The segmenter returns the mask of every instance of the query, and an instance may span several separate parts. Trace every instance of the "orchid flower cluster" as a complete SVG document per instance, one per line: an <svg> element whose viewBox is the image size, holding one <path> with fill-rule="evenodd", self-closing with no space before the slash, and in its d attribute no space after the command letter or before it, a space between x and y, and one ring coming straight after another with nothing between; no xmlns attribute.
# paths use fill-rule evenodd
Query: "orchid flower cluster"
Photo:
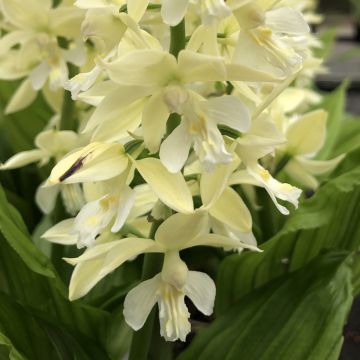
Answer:
<svg viewBox="0 0 360 360"><path fill-rule="evenodd" d="M43 213L51 214L60 193L69 217L46 231L43 237L51 242L85 249L81 256L64 260L75 266L69 286L69 298L73 300L83 297L103 278L125 262L141 254L154 253L164 254L161 272L142 282L127 293L124 305L125 320L136 331L143 326L152 308L158 302L161 334L167 341L184 340L191 329L185 295L205 315L212 315L216 289L213 280L205 273L190 270L179 254L182 250L197 246L211 246L233 251L260 251L253 233L252 212L259 210L255 188L264 188L278 210L285 215L289 214L288 203L297 208L301 189L274 178L281 171L299 187L315 190L318 185L316 176L332 171L343 157L323 161L313 159L325 142L327 113L322 110L310 111L322 98L309 87L315 75L324 70L313 50L322 45L310 32L309 24L321 20L313 11L313 2L302 0L145 0L62 0L55 5L49 0L0 0L2 36L0 40L0 79L22 81L5 110L10 113L26 109L40 92L56 113L45 130L36 137L35 149L17 154L0 166L3 171L37 162L41 167L50 161L55 164L47 180L37 189L36 200ZM71 106L78 120L71 129L64 127L58 98L65 93L62 109Z"/></svg>

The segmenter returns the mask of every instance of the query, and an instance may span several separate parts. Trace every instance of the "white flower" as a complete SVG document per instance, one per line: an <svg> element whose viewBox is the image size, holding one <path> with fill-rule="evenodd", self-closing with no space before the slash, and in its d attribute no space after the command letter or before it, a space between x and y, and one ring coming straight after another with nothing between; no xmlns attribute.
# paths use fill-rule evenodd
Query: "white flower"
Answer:
<svg viewBox="0 0 360 360"><path fill-rule="evenodd" d="M182 110L183 118L180 124L167 138L162 144L160 148L160 159L170 172L179 172L184 165L188 157L189 152L192 145L201 163L207 171L213 171L215 164L225 164L231 162L232 158L231 154L226 150L224 140L217 126L222 124L243 132L248 130L250 126L250 115L248 110L239 99L233 96L226 96L204 100L190 91L189 98L185 103Z"/></svg>
<svg viewBox="0 0 360 360"><path fill-rule="evenodd" d="M328 160L317 160L312 158L321 150L325 142L326 136L326 131L327 113L321 109L310 112L289 123L285 130L285 135L288 141L287 144L279 149L280 156L290 156L290 159L283 169L286 173L299 183L311 189L316 189L319 183L314 175L320 175L328 173L336 167L343 159L345 155L340 155L334 159Z"/></svg>
<svg viewBox="0 0 360 360"><path fill-rule="evenodd" d="M121 229L125 222L135 201L135 195L132 189L125 185L118 184L113 187L117 189L116 193L105 195L99 199L89 202L84 206L82 208L77 216L76 215L72 232L78 235L77 244L78 248L95 246L96 237L111 224L111 231L115 233Z"/></svg>
<svg viewBox="0 0 360 360"><path fill-rule="evenodd" d="M71 6L61 5L55 8L51 8L51 2L31 0L27 1L13 0L2 0L0 4L4 21L1 25L6 27L7 34L0 39L0 58L1 66L0 79L18 79L28 75L16 92L8 107L7 112L19 111L27 106L35 99L37 91L43 88L47 80L51 90L57 90L64 85L68 77L67 61L79 66L83 65L86 59L86 55L82 45L75 41L79 36L78 31L83 15L82 11ZM69 49L63 49L58 42L59 36L67 39L70 44Z"/></svg>
<svg viewBox="0 0 360 360"><path fill-rule="evenodd" d="M182 286L178 288L168 283L162 279L162 274L159 274L152 278L141 283L129 292L125 298L124 307L124 314L126 322L135 330L139 330L144 324L152 308L157 302L159 307L160 333L168 341L174 341L179 339L185 342L187 334L191 331L191 325L189 321L190 315L185 304L184 299L186 295L203 314L208 316L212 314L216 291L214 282L209 276L201 272L189 271Z"/></svg>
<svg viewBox="0 0 360 360"><path fill-rule="evenodd" d="M163 19L165 23L172 26L177 26L184 17L189 3L195 4L200 9L200 13L202 18L202 22L207 25L212 24L214 20L220 20L225 18L231 15L231 10L226 4L224 0L162 0L162 7L161 12Z"/></svg>
<svg viewBox="0 0 360 360"><path fill-rule="evenodd" d="M72 131L60 131L52 129L40 132L35 140L36 149L20 152L14 155L3 164L0 165L0 170L7 170L19 168L35 162L39 162L39 166L43 166L49 162L53 158L56 162L68 152L72 150L83 141L79 135ZM42 185L37 189L35 198L37 204L43 213L48 214L54 209L58 194L61 193L63 198L65 207L70 214L75 215L85 202L82 190L80 184L59 185L51 187L43 187Z"/></svg>
<svg viewBox="0 0 360 360"><path fill-rule="evenodd" d="M178 213L166 219L158 229L155 236L155 241L150 239L140 238L127 238L96 245L86 250L80 257L65 260L71 264L76 266L71 279L70 286L70 299L74 300L83 296L92 288L104 277L127 260L142 253L153 252L159 253L170 254L177 253L184 249L196 246L209 246L231 248L247 247L247 245L242 243L237 240L214 234L208 234L209 229L208 217L206 211L197 211L192 214L184 214ZM169 263L170 269L163 274L166 281L170 281L172 285L176 284L177 278L172 272L171 261ZM182 269L179 276L179 284L182 277ZM167 276L170 272L172 276Z"/></svg>
<svg viewBox="0 0 360 360"><path fill-rule="evenodd" d="M237 45L234 56L234 62L247 64L251 64L257 68L266 70L273 73L281 70L288 74L294 73L301 69L303 58L302 49L306 49L306 37L310 30L301 13L294 9L287 7L274 7L274 2L251 1L246 3L233 11L242 29L239 36Z"/></svg>
<svg viewBox="0 0 360 360"><path fill-rule="evenodd" d="M125 154L124 147L119 144L110 144L95 142L93 142L81 149L71 153L58 162L52 170L47 183L48 186L63 183L69 183L92 182L106 180L113 178L123 173L126 169L128 165L128 159Z"/></svg>

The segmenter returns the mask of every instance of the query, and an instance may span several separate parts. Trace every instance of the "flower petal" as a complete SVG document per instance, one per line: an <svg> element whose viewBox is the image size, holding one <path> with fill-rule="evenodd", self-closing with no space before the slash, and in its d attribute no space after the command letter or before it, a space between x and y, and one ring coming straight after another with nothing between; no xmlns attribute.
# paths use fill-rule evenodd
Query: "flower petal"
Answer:
<svg viewBox="0 0 360 360"><path fill-rule="evenodd" d="M133 189L136 195L134 206L130 212L129 218L134 219L151 211L156 202L158 198L148 184L142 184L137 186Z"/></svg>
<svg viewBox="0 0 360 360"><path fill-rule="evenodd" d="M37 188L36 194L35 197L36 203L44 214L50 214L53 210L55 207L56 202L58 194L59 194L61 185L57 185L46 187L42 187L43 183L41 186Z"/></svg>
<svg viewBox="0 0 360 360"><path fill-rule="evenodd" d="M172 174L161 164L160 160L153 158L147 158L135 162L136 167L144 179L151 187L155 193L163 203L179 212L186 213L191 213L193 210L193 203L191 193L187 186L184 178L181 173Z"/></svg>
<svg viewBox="0 0 360 360"><path fill-rule="evenodd" d="M156 246L155 242L149 239L131 238L126 238L120 240L98 245L85 251L84 254L77 258L73 259L64 259L68 262L76 266L72 275L69 287L69 296L70 300L75 300L87 294L99 281L126 261L142 253L149 252L159 252L159 250Z"/></svg>
<svg viewBox="0 0 360 360"><path fill-rule="evenodd" d="M213 313L214 301L215 301L216 289L214 281L206 274L201 272L189 271L186 283L184 287L184 292L190 299L196 307L199 310L205 315L209 316Z"/></svg>
<svg viewBox="0 0 360 360"><path fill-rule="evenodd" d="M277 198L282 200L287 201L293 204L296 209L298 206L299 198L301 194L301 190L287 183L282 183L272 177L270 173L260 165L256 164L247 167L248 172L263 186L270 196L273 201L275 205L282 214L287 215L289 214L289 210L285 207L278 203Z"/></svg>
<svg viewBox="0 0 360 360"><path fill-rule="evenodd" d="M4 170L15 169L38 161L43 160L49 156L47 153L42 150L36 149L32 150L17 153L6 161L5 163L0 165L0 170Z"/></svg>
<svg viewBox="0 0 360 360"><path fill-rule="evenodd" d="M162 0L162 3L161 14L164 21L167 25L174 26L178 25L185 15L189 0L175 0L177 1L169 0Z"/></svg>
<svg viewBox="0 0 360 360"><path fill-rule="evenodd" d="M106 70L111 80L112 80L119 84L124 85L150 87L160 87L174 75L177 65L175 57L164 51L148 49L141 49L132 51L124 55L117 60L110 63L103 63L103 66Z"/></svg>
<svg viewBox="0 0 360 360"><path fill-rule="evenodd" d="M145 103L145 99L139 99L124 107L118 106L118 111L111 112L111 118L109 113L104 120L104 117L99 126L95 131L92 138L92 141L115 142L120 141L125 138L129 136L129 132L134 132L138 128L141 123L143 111Z"/></svg>
<svg viewBox="0 0 360 360"><path fill-rule="evenodd" d="M126 107L127 112L137 106L132 103L137 100L150 94L152 90L148 88L144 88L135 86L120 86L108 81L96 85L87 92L83 93L79 98L82 99L83 95L86 98L98 97L99 94L104 94L105 98L100 103L89 120L83 132L88 132L100 125L104 123L118 121L124 113L124 107Z"/></svg>
<svg viewBox="0 0 360 360"><path fill-rule="evenodd" d="M219 81L226 80L226 70L223 58L219 56L207 55L188 50L182 50L179 54L178 58L179 70L181 74L181 78L184 83L189 82L202 81L206 82L213 81Z"/></svg>
<svg viewBox="0 0 360 360"><path fill-rule="evenodd" d="M284 169L285 173L291 177L298 184L300 184L302 188L306 188L314 190L318 188L319 184L319 182L312 174L305 170L301 164L294 159L296 158L292 158L286 165Z"/></svg>
<svg viewBox="0 0 360 360"><path fill-rule="evenodd" d="M45 61L43 61L30 72L29 78L31 82L32 86L34 90L39 90L43 88L50 73L51 69L50 65Z"/></svg>
<svg viewBox="0 0 360 360"><path fill-rule="evenodd" d="M229 187L227 187L222 194L217 200L209 209L209 213L218 220L242 232L247 232L251 231L252 225L252 218L250 213L247 207L241 198L236 192L236 191Z"/></svg>
<svg viewBox="0 0 360 360"><path fill-rule="evenodd" d="M340 162L344 159L345 155L346 154L342 154L330 160L318 160L308 159L304 157L295 157L296 161L300 163L304 169L315 175L320 175L325 174L335 169Z"/></svg>
<svg viewBox="0 0 360 360"><path fill-rule="evenodd" d="M189 152L192 144L192 140L185 127L183 123L180 123L164 141L161 145L159 154L161 161L167 169L169 171L172 173L177 173L182 169L188 158Z"/></svg>
<svg viewBox="0 0 360 360"><path fill-rule="evenodd" d="M204 104L204 108L205 108L208 115L216 124L223 124L228 126L241 132L245 132L249 130L251 123L251 118L249 109L245 106L241 100L234 96L229 95L215 98L211 98Z"/></svg>
<svg viewBox="0 0 360 360"><path fill-rule="evenodd" d="M151 279L142 282L134 288L128 292L124 302L124 308L123 312L125 320L132 329L136 331L143 327L144 324L153 307L157 301L157 293L159 286L160 278L159 280L159 274Z"/></svg>
<svg viewBox="0 0 360 360"><path fill-rule="evenodd" d="M173 249L177 249L186 247L186 243L198 236L209 232L208 214L204 211L197 211L192 214L183 214L179 213L171 216L162 223L158 229L155 236L156 243L168 250Z"/></svg>
<svg viewBox="0 0 360 360"><path fill-rule="evenodd" d="M38 29L46 28L48 18L47 14L49 9L48 8L49 2L45 1L27 0L26 2L19 0L1 0L1 9L3 13L5 20L11 23L17 27L21 29L27 30Z"/></svg>
<svg viewBox="0 0 360 360"><path fill-rule="evenodd" d="M5 113L8 114L14 113L23 109L27 107L36 99L37 95L37 91L34 90L31 83L29 79L25 79L17 89L6 106Z"/></svg>
<svg viewBox="0 0 360 360"><path fill-rule="evenodd" d="M79 142L79 137L77 133L73 131L67 130L60 131L53 129L40 132L36 137L35 141L35 145L40 149L49 153L53 155L62 155L66 153L76 147Z"/></svg>
<svg viewBox="0 0 360 360"><path fill-rule="evenodd" d="M198 246L204 246L219 247L227 249L248 249L260 252L262 251L255 245L250 244L252 243L242 242L241 240L220 235L216 234L208 234L206 235L202 235L195 238L188 242L183 249Z"/></svg>
<svg viewBox="0 0 360 360"><path fill-rule="evenodd" d="M127 2L128 12L131 17L136 21L140 21L146 10L149 3L149 0L128 0Z"/></svg>
<svg viewBox="0 0 360 360"><path fill-rule="evenodd" d="M267 11L265 17L266 17L265 22L273 31L279 32L285 34L303 35L310 32L309 26L300 12L295 9L288 7L281 7L273 10Z"/></svg>
<svg viewBox="0 0 360 360"><path fill-rule="evenodd" d="M295 155L302 154L308 154L315 153L321 149L324 144L326 136L326 130L327 114L328 113L321 109L309 113L300 118L300 119L289 126L286 136L288 140L287 147L291 153Z"/></svg>
<svg viewBox="0 0 360 360"><path fill-rule="evenodd" d="M112 232L117 232L121 229L129 215L130 211L132 208L134 204L135 200L135 191L130 188L131 187L125 186L124 190L121 193L119 201L119 205L117 211L117 212L114 223L111 229Z"/></svg>
<svg viewBox="0 0 360 360"><path fill-rule="evenodd" d="M54 8L49 11L49 23L51 27L52 32L58 36L69 38L75 38L79 36L79 31L84 17L84 13L83 11L72 6L63 6Z"/></svg>
<svg viewBox="0 0 360 360"><path fill-rule="evenodd" d="M50 242L65 245L75 245L77 242L77 235L72 233L73 229L74 222L74 218L70 218L62 221L58 223L46 231L41 237L41 238L45 239Z"/></svg>
<svg viewBox="0 0 360 360"><path fill-rule="evenodd" d="M144 143L151 153L156 153L159 149L160 144L162 139L165 134L166 130L166 124L169 117L170 113L163 99L163 92L159 91L150 97L145 106L143 111L142 126L144 138Z"/></svg>
<svg viewBox="0 0 360 360"><path fill-rule="evenodd" d="M238 162L233 162L229 164L218 164L213 172L205 172L201 175L200 186L200 190L202 202L204 207L208 208L218 199L225 189L230 175L237 166Z"/></svg>
<svg viewBox="0 0 360 360"><path fill-rule="evenodd" d="M19 44L26 42L27 40L33 36L33 34L25 31L12 31L2 36L0 40L0 55L2 56L6 55L8 51L16 45Z"/></svg>
<svg viewBox="0 0 360 360"><path fill-rule="evenodd" d="M82 149L72 153L60 161L53 169L48 180L49 184L66 183L91 182L106 180L121 174L127 167L128 163L128 159L125 155L123 145L117 144L95 143L90 144Z"/></svg>

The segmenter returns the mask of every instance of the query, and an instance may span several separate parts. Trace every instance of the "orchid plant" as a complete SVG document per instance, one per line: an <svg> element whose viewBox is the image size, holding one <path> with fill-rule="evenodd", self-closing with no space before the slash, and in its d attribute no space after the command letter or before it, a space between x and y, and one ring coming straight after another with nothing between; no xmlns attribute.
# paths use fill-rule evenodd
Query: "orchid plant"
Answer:
<svg viewBox="0 0 360 360"><path fill-rule="evenodd" d="M105 350L83 351L81 359L118 359L123 355L135 360L151 358L172 358L174 351L167 347L169 342L189 342L191 332L199 333L190 349L183 352L181 359L209 358L221 359L220 351L200 356L196 349L205 348L207 330L196 330L196 321L207 327L213 313L219 279L222 299L226 298L225 284L235 280L224 277L225 271L210 267L208 261L241 263L247 259L260 263L271 249L267 240L291 227L299 231L296 216L305 216L299 201L307 206L308 197L319 190L334 170L346 165L346 154L356 148L343 146L341 151L332 151L336 127L322 95L316 92L313 82L315 75L325 70L319 52L322 43L311 33L309 24L321 21L312 1L299 0L95 0L57 1L43 0L0 0L0 78L7 81L22 81L4 108L9 117L28 113L35 105L52 110L35 139L35 148L18 150L0 165L2 172L37 163L41 180L34 197L46 220L36 230L37 240L29 254L19 253L29 267L37 250L40 254L36 272L44 275L42 268L48 266L58 282L68 281L68 300L85 299L65 306L77 306L85 314L93 307L92 296L106 297L97 316L103 316L112 297L103 290L122 269L137 268L135 279L124 279L114 303L122 309L117 322L126 328L116 350L105 346ZM10 349L12 359L33 358L7 332L0 312L0 343ZM70 355L55 357L50 352L37 358L75 358L82 345L80 340L77 348L66 345ZM16 253L20 248L6 231L5 211L0 217L0 228ZM156 346L167 348L168 355L150 355ZM163 339L160 345L153 345L156 331ZM273 358L283 359L281 346ZM229 355L229 359L241 358L240 353ZM243 357L266 359L253 354ZM283 265L290 261L283 255ZM49 257L57 265L55 271ZM57 284L52 292L60 291Z"/></svg>

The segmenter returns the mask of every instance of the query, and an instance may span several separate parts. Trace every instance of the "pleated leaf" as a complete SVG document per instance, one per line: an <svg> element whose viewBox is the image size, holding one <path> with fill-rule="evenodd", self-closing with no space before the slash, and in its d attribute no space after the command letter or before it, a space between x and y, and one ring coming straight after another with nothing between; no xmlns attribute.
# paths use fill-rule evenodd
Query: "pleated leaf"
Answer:
<svg viewBox="0 0 360 360"><path fill-rule="evenodd" d="M225 310L233 303L254 289L285 273L299 269L326 249L334 249L357 250L360 245L360 229L358 225L360 220L360 167L353 166L359 158L359 152L355 152L344 162L339 170L344 172L321 187L313 197L302 202L299 208L285 223L279 232L260 247L265 251L261 254L253 253L236 254L226 257L219 269L217 281L217 290L216 307L218 314ZM352 167L351 171L344 171Z"/></svg>
<svg viewBox="0 0 360 360"><path fill-rule="evenodd" d="M286 275L258 289L237 302L205 329L198 334L191 345L178 359L183 360L215 360L222 359L231 360L246 359L269 360L317 360L322 359L337 360L342 344L342 329L352 302L352 266L353 257L345 253L331 253L319 257L305 267L291 274Z"/></svg>

